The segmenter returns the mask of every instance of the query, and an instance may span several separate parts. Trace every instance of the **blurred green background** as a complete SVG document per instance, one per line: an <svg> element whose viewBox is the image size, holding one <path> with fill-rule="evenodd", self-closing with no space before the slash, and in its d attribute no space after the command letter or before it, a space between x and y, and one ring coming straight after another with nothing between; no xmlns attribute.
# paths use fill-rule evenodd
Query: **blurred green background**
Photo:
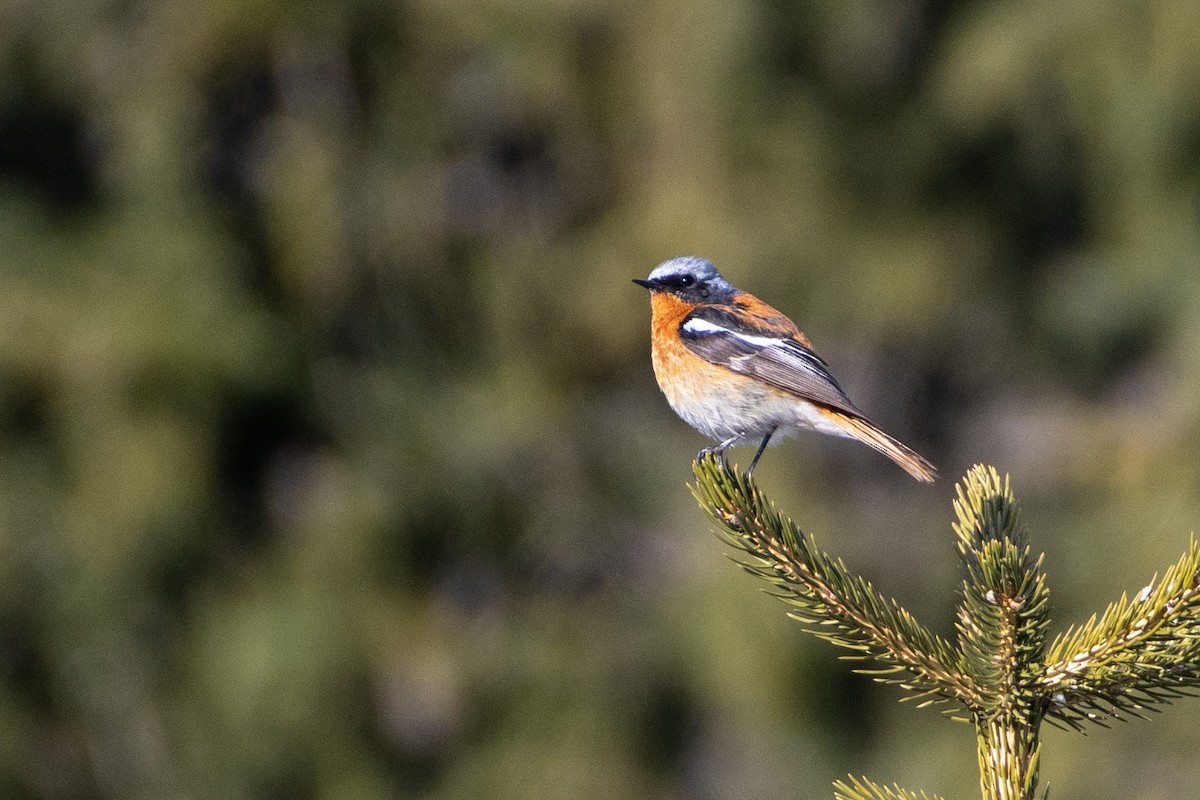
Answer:
<svg viewBox="0 0 1200 800"><path fill-rule="evenodd" d="M15 798L830 798L830 781L851 772L955 797L977 796L973 733L855 675L730 563L684 485L702 438L673 416L651 377L646 292L628 283L671 255L698 254L799 321L860 407L942 468L943 481L925 488L864 446L810 435L770 451L757 474L763 487L819 541L948 635L959 575L949 527L954 480L977 461L1011 472L1037 547L1045 549L1058 630L1083 619L1177 558L1200 519L1200 10L1198 2L874 2L505 0L122 2L0 2L0 796ZM1082 735L1048 731L1042 772L1058 799L1195 797L1200 701L1181 701L1154 719Z"/></svg>

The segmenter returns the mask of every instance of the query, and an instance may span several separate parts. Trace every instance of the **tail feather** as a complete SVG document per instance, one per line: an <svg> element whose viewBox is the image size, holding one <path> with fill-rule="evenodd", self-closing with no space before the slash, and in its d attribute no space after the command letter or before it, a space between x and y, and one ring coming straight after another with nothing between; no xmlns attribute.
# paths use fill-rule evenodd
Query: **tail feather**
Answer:
<svg viewBox="0 0 1200 800"><path fill-rule="evenodd" d="M936 468L919 454L884 432L868 420L860 417L854 417L829 409L822 409L822 414L843 429L850 436L877 450L892 460L918 481L932 484L937 476Z"/></svg>

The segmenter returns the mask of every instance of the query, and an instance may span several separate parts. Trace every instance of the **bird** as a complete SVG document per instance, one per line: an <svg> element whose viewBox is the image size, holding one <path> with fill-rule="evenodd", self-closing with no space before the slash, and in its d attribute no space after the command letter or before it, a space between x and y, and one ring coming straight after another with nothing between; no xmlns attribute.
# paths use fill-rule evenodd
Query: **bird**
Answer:
<svg viewBox="0 0 1200 800"><path fill-rule="evenodd" d="M725 460L725 451L735 444L760 442L746 475L750 476L773 437L807 429L860 441L891 459L918 481L932 483L937 471L929 461L879 428L851 402L811 343L790 318L748 292L737 289L706 259L683 255L660 263L646 278L632 281L651 291L652 362L656 380L672 409L696 430L720 443L700 450L697 459L709 452Z"/></svg>

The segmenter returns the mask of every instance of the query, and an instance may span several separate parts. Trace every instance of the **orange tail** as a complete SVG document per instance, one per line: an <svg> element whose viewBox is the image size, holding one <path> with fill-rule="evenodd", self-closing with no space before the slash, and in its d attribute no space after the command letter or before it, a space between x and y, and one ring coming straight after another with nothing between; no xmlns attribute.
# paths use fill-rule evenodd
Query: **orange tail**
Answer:
<svg viewBox="0 0 1200 800"><path fill-rule="evenodd" d="M937 471L925 458L884 432L865 418L853 417L828 409L822 409L822 414L837 424L851 436L887 456L917 480L926 483L931 483L936 479Z"/></svg>

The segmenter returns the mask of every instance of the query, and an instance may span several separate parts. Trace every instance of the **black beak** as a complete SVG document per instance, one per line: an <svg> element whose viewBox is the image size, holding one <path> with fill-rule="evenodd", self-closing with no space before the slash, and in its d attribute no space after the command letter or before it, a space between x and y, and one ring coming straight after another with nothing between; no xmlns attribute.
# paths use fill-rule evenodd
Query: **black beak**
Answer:
<svg viewBox="0 0 1200 800"><path fill-rule="evenodd" d="M648 289L653 290L660 288L659 282L646 279L633 279L632 282Z"/></svg>

